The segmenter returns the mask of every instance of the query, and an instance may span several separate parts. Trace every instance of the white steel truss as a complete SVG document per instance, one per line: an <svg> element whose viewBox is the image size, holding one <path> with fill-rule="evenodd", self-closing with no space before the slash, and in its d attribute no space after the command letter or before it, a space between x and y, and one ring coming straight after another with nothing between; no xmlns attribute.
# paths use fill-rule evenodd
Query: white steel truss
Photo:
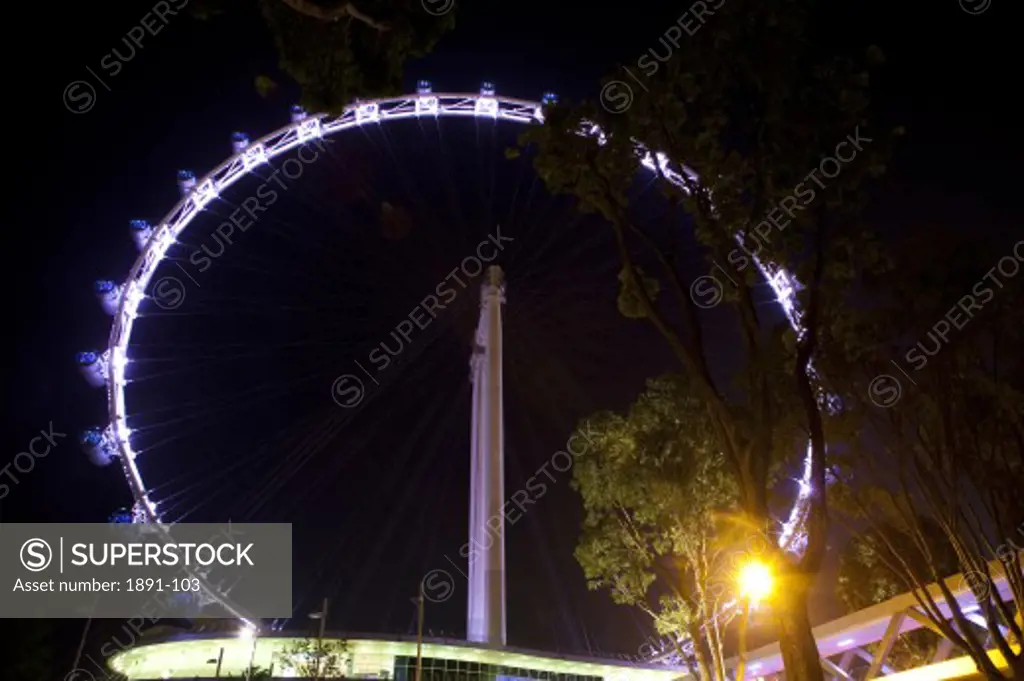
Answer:
<svg viewBox="0 0 1024 681"><path fill-rule="evenodd" d="M812 629L827 677L835 681L870 681L880 676L893 676L893 680L927 679L933 681L957 678L979 672L969 657L947 660L955 648L935 624L925 616L915 595L910 592L821 625ZM924 628L933 631L941 639L929 665L911 670L897 671L887 664L894 645L900 635ZM750 652L747 657L750 677L781 679L784 673L779 643L774 643ZM947 578L945 582L961 610L969 619L979 608L966 576L959 574ZM988 565L992 577L993 597L997 595L1003 602L1012 602L1012 591L1004 565L997 560ZM947 621L954 617L938 585L932 583L927 589L942 616ZM857 658L868 664L855 673L851 671ZM730 659L725 665L734 671L739 659ZM999 666L1002 657L990 654ZM878 644L872 653L867 648L873 644ZM985 627L984 620L979 619L981 628Z"/></svg>

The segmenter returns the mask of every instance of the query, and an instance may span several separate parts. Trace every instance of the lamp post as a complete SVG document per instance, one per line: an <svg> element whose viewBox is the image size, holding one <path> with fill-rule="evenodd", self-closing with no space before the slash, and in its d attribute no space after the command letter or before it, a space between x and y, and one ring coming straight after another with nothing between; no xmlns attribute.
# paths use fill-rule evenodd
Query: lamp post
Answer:
<svg viewBox="0 0 1024 681"><path fill-rule="evenodd" d="M245 640L251 640L252 642L249 662L246 671L245 677L246 681L251 681L254 659L258 638L259 630L255 627L251 625L247 625L239 631L238 638Z"/></svg>
<svg viewBox="0 0 1024 681"><path fill-rule="evenodd" d="M739 570L738 581L742 606L742 610L739 634L739 658L736 675L736 681L744 681L747 650L747 631L751 604L756 604L770 595L774 580L770 567L766 564L758 561L750 561Z"/></svg>
<svg viewBox="0 0 1024 681"><path fill-rule="evenodd" d="M215 673L215 678L220 678L220 677L225 649L222 646L219 650L218 657L212 661L216 664Z"/></svg>
<svg viewBox="0 0 1024 681"><path fill-rule="evenodd" d="M415 673L415 681L421 681L422 677L422 639L424 619L424 591L423 582L421 579L417 602L417 607L418 611L417 616L418 621L417 630L417 655Z"/></svg>
<svg viewBox="0 0 1024 681"><path fill-rule="evenodd" d="M328 610L328 599L324 598L320 612L309 614L310 619L319 619L319 625L315 656L314 681L318 681L320 677L322 667L324 663L325 652L323 646Z"/></svg>

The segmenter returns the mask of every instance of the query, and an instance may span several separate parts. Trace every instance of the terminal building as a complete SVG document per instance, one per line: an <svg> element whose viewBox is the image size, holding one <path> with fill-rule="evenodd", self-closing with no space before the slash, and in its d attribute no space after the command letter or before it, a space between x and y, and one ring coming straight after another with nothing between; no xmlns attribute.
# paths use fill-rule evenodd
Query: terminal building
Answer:
<svg viewBox="0 0 1024 681"><path fill-rule="evenodd" d="M567 656L454 640L424 639L422 645L422 681L675 681L687 675L685 670L656 663L650 664ZM307 638L284 634L254 637L213 634L162 634L155 630L136 646L112 657L109 664L112 670L133 680L244 678L250 664L268 672L275 678L297 678L302 671L288 666L286 651ZM345 678L396 681L415 681L417 642L415 637L392 637L359 635L327 634L325 640L346 642L341 673Z"/></svg>

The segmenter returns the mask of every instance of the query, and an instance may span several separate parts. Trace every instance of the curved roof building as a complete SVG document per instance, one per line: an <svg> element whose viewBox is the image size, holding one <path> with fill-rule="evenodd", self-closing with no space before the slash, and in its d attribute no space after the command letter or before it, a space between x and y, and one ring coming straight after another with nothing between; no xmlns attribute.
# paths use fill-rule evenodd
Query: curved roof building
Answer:
<svg viewBox="0 0 1024 681"><path fill-rule="evenodd" d="M422 681L676 681L688 676L688 670L662 665L569 656L448 639L424 639L422 647ZM110 668L131 680L243 678L250 664L270 672L274 678L294 678L302 675L287 654L297 642L308 640L306 636L293 632L252 638L220 634L172 634L140 641L139 645L113 654L108 663ZM417 650L415 637L389 637L370 635L328 633L324 641L345 641L347 648L338 677L403 681L414 681Z"/></svg>

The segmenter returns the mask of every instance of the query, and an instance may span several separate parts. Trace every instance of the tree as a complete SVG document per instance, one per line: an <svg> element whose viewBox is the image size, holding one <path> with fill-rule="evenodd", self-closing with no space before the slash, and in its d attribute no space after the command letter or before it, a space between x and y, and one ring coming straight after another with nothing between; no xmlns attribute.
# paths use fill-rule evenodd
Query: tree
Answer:
<svg viewBox="0 0 1024 681"><path fill-rule="evenodd" d="M690 379L693 395L703 403L716 445L738 486L740 503L750 527L767 527L772 521L770 469L780 458L809 448L809 487L801 502L802 533L776 557L783 579L773 606L785 669L791 679L818 681L823 675L807 614L808 591L825 553L827 524L824 394L810 360L818 353L821 329L830 323L859 266L878 257L878 249L857 222L867 177L883 172L890 137L868 126L867 72L861 64L848 59L821 59L808 42L812 4L801 0L735 0L723 5L664 62L646 61L644 93L618 114L590 102L549 107L544 126L526 132L521 145L536 145L536 168L551 190L575 196L582 210L602 215L614 237L622 263L620 311L654 325ZM703 256L733 284L723 301L735 320L747 363L734 372L735 386L717 376L708 356L706 318L687 289L684 262ZM804 287L795 294L804 330L799 336L766 319L759 306L760 277L753 258L789 266ZM645 225L632 210L641 158L636 142L666 155L654 166L668 209L665 230ZM680 212L692 222L698 246L690 249L677 234ZM846 163L835 173L836 159L822 176L823 156L833 156L841 142ZM866 62L877 62L881 53L870 48ZM669 174L680 178L681 188L666 181Z"/></svg>
<svg viewBox="0 0 1024 681"><path fill-rule="evenodd" d="M454 26L454 2L425 3L420 0L378 0L371 2L300 0L258 0L260 14L272 36L278 53L280 70L302 88L300 104L312 111L340 112L355 99L395 94L402 85L403 67L406 61L427 54L442 36ZM194 17L211 19L225 13L242 11L245 5L231 0L194 0L189 6ZM266 95L277 86L272 78L261 74L256 80L256 87Z"/></svg>
<svg viewBox="0 0 1024 681"><path fill-rule="evenodd" d="M268 681L273 678L272 670L268 668L264 668L259 666L253 666L251 670L242 673L238 675L238 678L246 679L249 681ZM227 678L234 678L234 675L229 674Z"/></svg>
<svg viewBox="0 0 1024 681"><path fill-rule="evenodd" d="M58 671L58 649L55 643L55 629L52 620L37 620L19 621L16 626L10 626L3 638L5 643L3 677L12 681L33 681L37 679L56 678Z"/></svg>
<svg viewBox="0 0 1024 681"><path fill-rule="evenodd" d="M711 422L685 376L671 375L652 380L625 416L605 411L587 419L592 444L574 467L573 487L583 496L585 516L576 556L592 589L608 588L615 603L636 606L651 616L658 632L677 644L680 655L704 681L726 681L723 630L735 612L734 573L738 544L749 551L761 545L739 540L744 529L729 524L737 509L738 491L720 453L715 451Z"/></svg>
<svg viewBox="0 0 1024 681"><path fill-rule="evenodd" d="M1013 527L1024 515L1019 481L1024 473L1024 372L1019 349L1024 339L1024 308L1021 281L1004 274L1017 271L1024 260L1024 241L967 245L966 234L931 229L910 231L893 243L887 276L867 282L862 299L873 302L850 307L842 325L830 330L824 362L862 368L843 396L849 455L836 459L838 474L848 476L850 497L843 505L871 528L879 558L914 596L935 630L969 654L987 679L1003 678L987 654L990 639L1017 678L1024 673L1019 615L1024 598L1019 546L1013 544ZM957 586L971 587L984 625L981 631L951 596ZM944 557L952 553L963 578L959 584L945 582L950 570ZM1008 599L1000 598L994 582L1005 575L1009 588ZM942 600L950 606L952 618L947 621L938 608ZM929 258L920 257L926 244Z"/></svg>
<svg viewBox="0 0 1024 681"><path fill-rule="evenodd" d="M839 572L836 592L850 613L901 595L907 591L903 579L889 567L895 557L887 554L888 549L879 532L869 531L855 534L839 556ZM889 654L889 665L898 671L931 664L937 647L934 634L925 628L901 634ZM957 573L959 568L956 556L949 544L941 541L942 529L922 518L922 525L927 535L935 540L935 545L943 550L942 555L934 557L944 578ZM887 527L884 532L899 538L898 547L914 546L914 539L895 527ZM920 563L925 557L907 552L902 554L904 558ZM869 653L874 654L881 642L865 646Z"/></svg>
<svg viewBox="0 0 1024 681"><path fill-rule="evenodd" d="M346 641L326 640L318 638L299 639L284 649L278 656L280 663L287 669L293 670L299 678L320 679L334 678L344 676L348 660L348 647Z"/></svg>

